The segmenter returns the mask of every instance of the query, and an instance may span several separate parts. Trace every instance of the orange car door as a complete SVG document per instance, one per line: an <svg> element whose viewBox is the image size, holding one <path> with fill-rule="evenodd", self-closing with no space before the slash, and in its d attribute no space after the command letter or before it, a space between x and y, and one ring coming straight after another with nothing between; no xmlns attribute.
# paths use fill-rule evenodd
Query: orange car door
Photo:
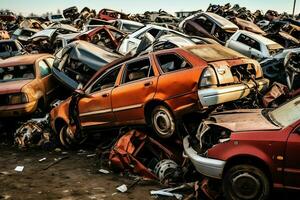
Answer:
<svg viewBox="0 0 300 200"><path fill-rule="evenodd" d="M54 83L53 78L51 73L51 69L48 64L47 64L45 60L40 60L38 63L38 64L40 79L42 83L41 87L43 88L45 96L48 100L51 99L52 96L51 95L53 92L55 88L54 87Z"/></svg>
<svg viewBox="0 0 300 200"><path fill-rule="evenodd" d="M88 88L86 90L87 96L79 100L79 116L83 127L86 128L94 126L105 126L109 125L115 121L114 115L112 111L111 104L111 92L115 85L116 80L120 71L121 66L119 66L111 69L98 78L98 80Z"/></svg>
<svg viewBox="0 0 300 200"><path fill-rule="evenodd" d="M144 119L144 105L148 100L153 98L156 91L157 79L159 78L154 74L156 73L151 64L149 57L144 57L134 61L128 62L125 66L123 71L122 78L121 82L119 86L113 89L112 94L112 103L113 111L119 123L122 123L131 121Z"/></svg>

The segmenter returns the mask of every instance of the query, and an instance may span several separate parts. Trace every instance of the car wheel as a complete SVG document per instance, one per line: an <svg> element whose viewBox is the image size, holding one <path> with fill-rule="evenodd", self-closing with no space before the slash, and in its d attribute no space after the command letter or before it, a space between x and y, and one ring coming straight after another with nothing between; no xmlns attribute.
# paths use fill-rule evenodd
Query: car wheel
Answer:
<svg viewBox="0 0 300 200"><path fill-rule="evenodd" d="M75 142L74 143L74 138L72 133L70 131L67 125L66 125L62 127L59 134L59 138L61 145L67 148L69 148L73 146Z"/></svg>
<svg viewBox="0 0 300 200"><path fill-rule="evenodd" d="M176 127L175 122L173 115L170 110L165 107L160 105L161 106L156 106L153 110L151 115L151 119L152 127L159 137L164 138L170 138L175 132Z"/></svg>
<svg viewBox="0 0 300 200"><path fill-rule="evenodd" d="M229 169L225 174L223 181L223 189L226 199L237 200L264 200L268 198L270 191L270 184L268 179L264 172L258 168L250 165L236 165Z"/></svg>

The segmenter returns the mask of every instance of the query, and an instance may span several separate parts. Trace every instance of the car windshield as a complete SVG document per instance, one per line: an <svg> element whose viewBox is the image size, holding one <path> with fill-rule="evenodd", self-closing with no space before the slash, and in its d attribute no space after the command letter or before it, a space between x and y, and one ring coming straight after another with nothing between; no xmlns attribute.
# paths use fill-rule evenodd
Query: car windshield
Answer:
<svg viewBox="0 0 300 200"><path fill-rule="evenodd" d="M123 25L123 29L126 31L127 31L133 32L137 30L142 26L132 24L128 24L124 23Z"/></svg>
<svg viewBox="0 0 300 200"><path fill-rule="evenodd" d="M35 77L35 75L33 65L19 65L17 66L1 67L0 70L0 82L7 82L12 81L23 80L34 79Z"/></svg>
<svg viewBox="0 0 300 200"><path fill-rule="evenodd" d="M286 127L294 123L298 120L300 119L300 96L298 96L298 97L289 102L270 112L269 111L269 115L272 121L277 124L283 127Z"/></svg>

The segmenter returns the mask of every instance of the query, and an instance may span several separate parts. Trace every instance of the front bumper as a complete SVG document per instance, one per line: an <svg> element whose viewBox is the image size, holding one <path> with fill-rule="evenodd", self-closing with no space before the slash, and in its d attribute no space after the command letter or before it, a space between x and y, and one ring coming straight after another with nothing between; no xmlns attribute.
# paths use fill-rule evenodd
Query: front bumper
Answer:
<svg viewBox="0 0 300 200"><path fill-rule="evenodd" d="M38 103L37 101L33 101L25 104L11 105L0 106L0 116L1 118L6 117L19 117L31 114L36 110Z"/></svg>
<svg viewBox="0 0 300 200"><path fill-rule="evenodd" d="M223 178L222 177L223 170L226 162L221 160L214 159L208 158L198 155L196 151L190 146L188 138L190 137L188 136L184 138L183 143L185 155L189 158L198 172L208 177L219 179Z"/></svg>
<svg viewBox="0 0 300 200"><path fill-rule="evenodd" d="M237 84L225 86L203 89L198 90L198 96L203 107L207 107L209 106L221 104L227 102L234 101L245 97L249 95L251 91L251 89L254 89L258 84L258 91L262 91L267 89L269 85L269 80L264 78L256 80L256 84L252 82L241 84Z"/></svg>

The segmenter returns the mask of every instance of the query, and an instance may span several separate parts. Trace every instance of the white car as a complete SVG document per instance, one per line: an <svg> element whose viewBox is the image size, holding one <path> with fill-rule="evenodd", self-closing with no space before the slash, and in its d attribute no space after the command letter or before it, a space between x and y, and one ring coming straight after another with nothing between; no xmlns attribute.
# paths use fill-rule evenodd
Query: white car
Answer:
<svg viewBox="0 0 300 200"><path fill-rule="evenodd" d="M108 21L113 24L111 25L122 31L127 33L131 33L139 29L145 25L143 24L135 21L120 19L116 19L118 20L114 20Z"/></svg>
<svg viewBox="0 0 300 200"><path fill-rule="evenodd" d="M149 34L154 38L155 38L163 31L165 31L169 33L172 33L186 37L188 37L186 35L180 32L176 31L166 28L160 26L152 25L149 24L145 26L130 34L125 37L118 48L118 52L124 55L128 53L132 50L138 47L140 43L144 36L148 33L149 36Z"/></svg>
<svg viewBox="0 0 300 200"><path fill-rule="evenodd" d="M277 43L261 35L256 34L248 31L240 30L239 30L227 41L225 46L230 48L238 52L251 58L254 58L260 60L267 58L273 58L280 59L285 58L285 57L289 51L298 52L300 48L286 49L284 49L284 47Z"/></svg>

